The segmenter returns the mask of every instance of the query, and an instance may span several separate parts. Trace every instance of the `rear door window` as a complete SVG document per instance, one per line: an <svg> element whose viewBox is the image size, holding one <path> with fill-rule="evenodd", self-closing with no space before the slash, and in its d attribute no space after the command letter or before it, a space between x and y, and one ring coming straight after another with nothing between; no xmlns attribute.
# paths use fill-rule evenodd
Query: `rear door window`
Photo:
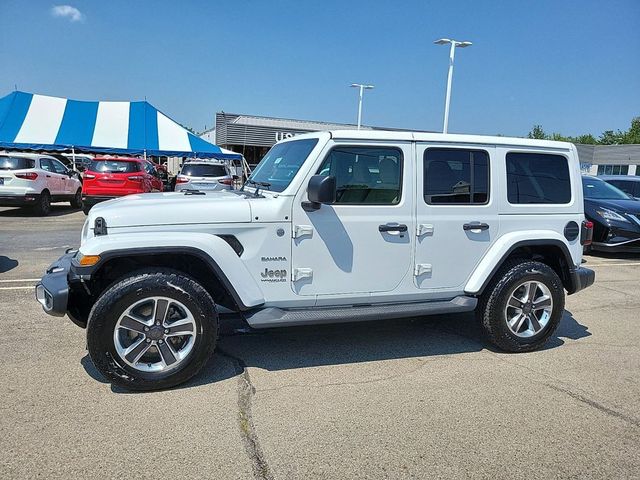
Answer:
<svg viewBox="0 0 640 480"><path fill-rule="evenodd" d="M572 196L571 185L567 158L561 155L554 154L511 152L506 154L507 180L507 192L509 204L565 204L570 203Z"/></svg>
<svg viewBox="0 0 640 480"><path fill-rule="evenodd" d="M34 168L35 164L35 160L33 159L17 157L0 156L0 170L16 170Z"/></svg>
<svg viewBox="0 0 640 480"><path fill-rule="evenodd" d="M224 165L214 164L188 164L183 166L182 174L187 176L202 177L221 177L227 175L226 169Z"/></svg>
<svg viewBox="0 0 640 480"><path fill-rule="evenodd" d="M131 173L140 171L138 162L132 161L104 160L100 160L98 161L93 161L91 165L90 170L95 172L112 173Z"/></svg>
<svg viewBox="0 0 640 480"><path fill-rule="evenodd" d="M487 151L470 149L430 148L424 152L424 198L426 203L431 205L474 204L478 205L487 204L489 199L489 155Z"/></svg>

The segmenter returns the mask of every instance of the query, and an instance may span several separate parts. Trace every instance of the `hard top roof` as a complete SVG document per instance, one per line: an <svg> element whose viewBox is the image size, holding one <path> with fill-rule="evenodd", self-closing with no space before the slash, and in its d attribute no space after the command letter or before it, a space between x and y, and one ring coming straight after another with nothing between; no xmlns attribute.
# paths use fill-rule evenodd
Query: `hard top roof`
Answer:
<svg viewBox="0 0 640 480"><path fill-rule="evenodd" d="M501 145L535 147L568 150L572 148L572 143L555 141L513 137L458 134L450 134L423 132L407 131L364 130L327 130L333 139L364 140L387 141L405 141L428 142ZM317 137L321 132L314 132L294 136L283 141L291 141L296 139L311 138Z"/></svg>

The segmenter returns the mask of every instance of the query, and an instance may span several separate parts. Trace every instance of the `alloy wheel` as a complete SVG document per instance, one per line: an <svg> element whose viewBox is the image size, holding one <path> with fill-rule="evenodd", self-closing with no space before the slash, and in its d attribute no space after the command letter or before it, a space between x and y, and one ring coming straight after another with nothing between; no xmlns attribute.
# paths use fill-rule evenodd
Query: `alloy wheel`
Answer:
<svg viewBox="0 0 640 480"><path fill-rule="evenodd" d="M527 281L516 286L511 293L505 309L505 317L508 327L512 333L519 337L526 338L536 335L546 328L553 311L553 301L550 289L544 283L536 281Z"/></svg>
<svg viewBox="0 0 640 480"><path fill-rule="evenodd" d="M196 323L193 315L184 304L174 299L166 297L154 296L138 301L125 310L115 325L114 334L114 345L117 353L124 362L131 367L142 372L159 373L174 369L180 365L189 355L193 349L197 333Z"/></svg>

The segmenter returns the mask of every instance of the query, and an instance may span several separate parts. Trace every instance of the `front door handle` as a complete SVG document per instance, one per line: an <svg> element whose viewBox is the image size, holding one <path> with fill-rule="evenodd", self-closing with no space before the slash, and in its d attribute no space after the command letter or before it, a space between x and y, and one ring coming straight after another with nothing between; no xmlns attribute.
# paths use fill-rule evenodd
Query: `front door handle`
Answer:
<svg viewBox="0 0 640 480"><path fill-rule="evenodd" d="M463 230L467 231L472 230L488 230L489 228L489 224L475 221L474 222L466 223L463 226Z"/></svg>
<svg viewBox="0 0 640 480"><path fill-rule="evenodd" d="M382 224L384 225L379 225L378 230L379 228L379 232L407 232L408 228L407 225L403 224Z"/></svg>

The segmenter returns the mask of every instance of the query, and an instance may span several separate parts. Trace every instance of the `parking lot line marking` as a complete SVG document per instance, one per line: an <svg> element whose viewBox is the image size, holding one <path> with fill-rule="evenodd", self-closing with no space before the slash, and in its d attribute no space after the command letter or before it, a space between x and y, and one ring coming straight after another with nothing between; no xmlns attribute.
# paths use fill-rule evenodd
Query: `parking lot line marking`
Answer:
<svg viewBox="0 0 640 480"><path fill-rule="evenodd" d="M5 287L0 287L0 291L5 290L19 290L34 289L35 286L33 285L29 285L31 286L23 286Z"/></svg>
<svg viewBox="0 0 640 480"><path fill-rule="evenodd" d="M0 280L0 283L13 283L32 282L38 281L41 279L39 278L35 278L31 279L14 279L4 280Z"/></svg>
<svg viewBox="0 0 640 480"><path fill-rule="evenodd" d="M595 263L589 264L587 261L587 266L597 267L602 266L640 266L640 262L617 263Z"/></svg>

